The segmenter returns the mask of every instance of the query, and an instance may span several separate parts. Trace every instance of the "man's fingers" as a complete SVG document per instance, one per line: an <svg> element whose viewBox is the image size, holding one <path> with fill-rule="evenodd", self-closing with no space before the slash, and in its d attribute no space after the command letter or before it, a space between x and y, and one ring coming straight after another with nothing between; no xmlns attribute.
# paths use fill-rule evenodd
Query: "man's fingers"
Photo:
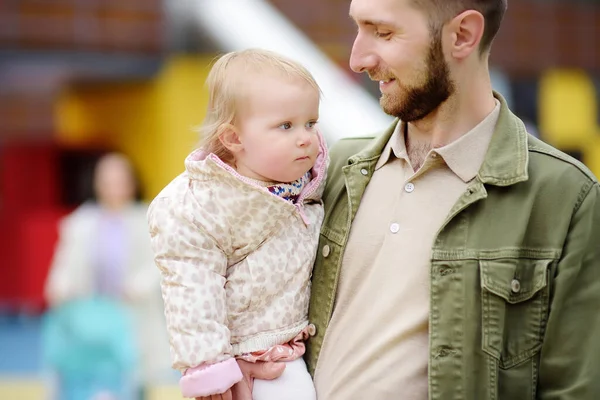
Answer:
<svg viewBox="0 0 600 400"><path fill-rule="evenodd" d="M285 368L285 363L281 362L262 362L252 363L241 360L237 360L238 364L243 376L242 381L237 383L232 389L232 400L252 400L253 379L272 380L281 376Z"/></svg>
<svg viewBox="0 0 600 400"><path fill-rule="evenodd" d="M286 367L285 363L281 362L266 362L257 364L258 368L250 375L256 379L271 380L278 378L282 375Z"/></svg>
<svg viewBox="0 0 600 400"><path fill-rule="evenodd" d="M231 389L229 389L229 390L222 394L221 397L222 400L231 400Z"/></svg>
<svg viewBox="0 0 600 400"><path fill-rule="evenodd" d="M240 360L238 360L238 364L242 372L245 377L247 376L252 378L266 380L272 380L277 378L281 376L285 368L285 363L281 362L263 362L251 363Z"/></svg>
<svg viewBox="0 0 600 400"><path fill-rule="evenodd" d="M245 378L243 380L234 385L231 390L232 394L232 400L252 400L252 390Z"/></svg>
<svg viewBox="0 0 600 400"><path fill-rule="evenodd" d="M232 398L231 389L228 390L228 391L222 394L217 394L204 397L196 397L195 400L233 400Z"/></svg>

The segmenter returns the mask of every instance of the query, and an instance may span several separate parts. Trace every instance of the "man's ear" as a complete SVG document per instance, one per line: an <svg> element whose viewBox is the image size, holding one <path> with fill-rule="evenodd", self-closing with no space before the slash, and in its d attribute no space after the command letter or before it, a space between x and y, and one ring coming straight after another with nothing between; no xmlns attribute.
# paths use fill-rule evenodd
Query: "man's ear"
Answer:
<svg viewBox="0 0 600 400"><path fill-rule="evenodd" d="M240 138L238 130L234 125L230 124L224 124L219 127L218 136L220 141L227 150L233 154L237 154L243 150L243 145Z"/></svg>
<svg viewBox="0 0 600 400"><path fill-rule="evenodd" d="M475 52L479 52L480 43L483 36L485 25L485 20L482 14L474 10L467 10L454 18L447 26L450 31L451 40L449 44L450 55L458 60L466 58Z"/></svg>

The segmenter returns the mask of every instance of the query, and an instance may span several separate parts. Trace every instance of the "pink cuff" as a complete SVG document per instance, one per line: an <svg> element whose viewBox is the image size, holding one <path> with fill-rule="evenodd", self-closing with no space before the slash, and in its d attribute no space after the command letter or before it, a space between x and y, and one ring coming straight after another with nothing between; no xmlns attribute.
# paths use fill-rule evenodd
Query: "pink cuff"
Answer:
<svg viewBox="0 0 600 400"><path fill-rule="evenodd" d="M191 398L207 396L224 393L236 383L242 380L242 373L235 359L230 357L230 359L211 365L203 365L193 368L187 369L179 382L181 391L184 397Z"/></svg>

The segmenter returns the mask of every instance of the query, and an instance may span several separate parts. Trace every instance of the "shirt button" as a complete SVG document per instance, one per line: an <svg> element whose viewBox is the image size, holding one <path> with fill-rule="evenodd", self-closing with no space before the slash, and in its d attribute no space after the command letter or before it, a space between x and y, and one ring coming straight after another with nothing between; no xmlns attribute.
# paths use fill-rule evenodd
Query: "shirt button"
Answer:
<svg viewBox="0 0 600 400"><path fill-rule="evenodd" d="M360 170L362 171L360 171L362 175L367 176L368 174L368 170L364 168L362 169Z"/></svg>
<svg viewBox="0 0 600 400"><path fill-rule="evenodd" d="M400 229L400 227L398 223L392 223L390 226L390 231L394 234L398 233Z"/></svg>
<svg viewBox="0 0 600 400"><path fill-rule="evenodd" d="M326 245L322 247L322 253L323 257L327 258L329 256L330 252L330 246Z"/></svg>
<svg viewBox="0 0 600 400"><path fill-rule="evenodd" d="M431 152L431 157L433 158L437 158L438 154L437 156L437 153L433 152L432 154Z"/></svg>
<svg viewBox="0 0 600 400"><path fill-rule="evenodd" d="M513 279L511 283L511 289L514 294L515 292L515 294L520 292L521 286L520 281L516 279Z"/></svg>
<svg viewBox="0 0 600 400"><path fill-rule="evenodd" d="M412 193L414 191L415 187L416 186L412 183L410 182L406 184L404 190L408 193Z"/></svg>
<svg viewBox="0 0 600 400"><path fill-rule="evenodd" d="M314 324L309 324L307 327L308 334L311 336L315 336L316 334L316 328Z"/></svg>

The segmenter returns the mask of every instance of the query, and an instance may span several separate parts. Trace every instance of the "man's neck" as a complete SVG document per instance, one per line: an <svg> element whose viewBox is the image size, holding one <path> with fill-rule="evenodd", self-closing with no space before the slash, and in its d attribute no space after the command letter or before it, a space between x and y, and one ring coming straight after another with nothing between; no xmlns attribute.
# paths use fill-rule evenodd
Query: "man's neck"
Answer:
<svg viewBox="0 0 600 400"><path fill-rule="evenodd" d="M405 138L408 154L415 171L419 168L430 149L442 147L455 141L475 127L491 113L497 104L493 96L489 79L474 79L465 85L458 85L457 89L453 95L425 118L421 120L408 123Z"/></svg>
<svg viewBox="0 0 600 400"><path fill-rule="evenodd" d="M408 124L408 134L413 140L422 141L428 141L432 148L442 147L456 140L476 126L488 116L492 112L496 105L495 100L490 89L490 94L471 99L464 99L457 95L453 96L444 103L436 110L422 120L413 122Z"/></svg>

